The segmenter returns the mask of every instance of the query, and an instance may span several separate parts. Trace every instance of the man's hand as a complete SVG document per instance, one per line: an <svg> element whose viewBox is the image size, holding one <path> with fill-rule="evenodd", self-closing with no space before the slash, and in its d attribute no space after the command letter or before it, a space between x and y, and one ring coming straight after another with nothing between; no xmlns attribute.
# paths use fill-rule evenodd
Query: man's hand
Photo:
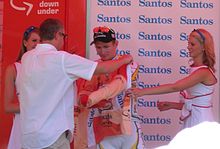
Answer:
<svg viewBox="0 0 220 149"><path fill-rule="evenodd" d="M124 64L128 64L132 62L133 61L133 57L130 55L123 55L120 57L121 58L119 59L124 61Z"/></svg>

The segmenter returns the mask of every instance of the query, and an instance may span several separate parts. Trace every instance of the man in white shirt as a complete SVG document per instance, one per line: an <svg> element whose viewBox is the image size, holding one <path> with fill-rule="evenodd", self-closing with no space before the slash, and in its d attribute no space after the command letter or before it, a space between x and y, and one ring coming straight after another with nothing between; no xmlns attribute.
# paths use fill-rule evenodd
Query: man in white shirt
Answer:
<svg viewBox="0 0 220 149"><path fill-rule="evenodd" d="M22 58L21 62L22 66L20 78L18 78L19 82L19 89L21 116L22 138L22 148L27 149L55 148L66 149L70 149L70 141L72 137L73 127L73 100L76 95L75 92L75 81L79 78L90 80L94 74L109 73L115 70L121 66L132 61L132 57L127 55L117 60L101 62L99 63L88 60L79 56L70 54L64 51L58 51L62 49L66 35L64 32L63 24L57 19L45 19L40 26L40 36L42 40L42 44L38 44L36 48L31 51L26 53Z"/></svg>

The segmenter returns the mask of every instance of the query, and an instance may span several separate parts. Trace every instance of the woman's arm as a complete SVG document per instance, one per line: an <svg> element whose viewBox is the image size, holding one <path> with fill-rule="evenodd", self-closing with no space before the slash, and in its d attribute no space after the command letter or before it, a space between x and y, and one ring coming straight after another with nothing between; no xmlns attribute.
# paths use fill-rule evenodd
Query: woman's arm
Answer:
<svg viewBox="0 0 220 149"><path fill-rule="evenodd" d="M6 69L5 76L5 80L4 97L4 106L5 112L10 113L19 113L20 111L19 104L18 100L15 99L18 99L14 96L16 93L15 83L16 75L16 71L14 65L9 65Z"/></svg>
<svg viewBox="0 0 220 149"><path fill-rule="evenodd" d="M184 104L184 103L179 102L175 102L163 101L158 101L157 104L157 108L161 111L165 111L171 109L182 110L182 108Z"/></svg>
<svg viewBox="0 0 220 149"><path fill-rule="evenodd" d="M195 85L199 83L203 83L208 80L209 76L211 75L208 69L206 68L202 68L197 70L187 77L184 78L174 83L170 84L166 84L155 87L150 88L146 88L142 89L136 88L129 89L128 92L130 94L132 94L138 97L146 95L151 95L164 94L168 93L177 92L186 89Z"/></svg>

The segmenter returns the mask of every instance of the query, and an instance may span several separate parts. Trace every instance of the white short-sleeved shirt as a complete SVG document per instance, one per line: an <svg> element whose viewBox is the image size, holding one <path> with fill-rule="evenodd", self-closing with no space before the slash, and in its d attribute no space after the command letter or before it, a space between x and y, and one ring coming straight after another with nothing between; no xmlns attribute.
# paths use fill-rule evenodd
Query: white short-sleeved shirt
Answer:
<svg viewBox="0 0 220 149"><path fill-rule="evenodd" d="M75 88L74 81L80 78L90 80L95 70L97 63L81 57L76 55L70 54L64 51L59 51L53 46L49 44L38 44L36 48L24 54L21 61L22 65L21 72L19 79L19 86L21 113L22 147L25 148L32 148L36 149L40 148L44 148L54 143L63 132L67 130L73 131L73 107L74 97L76 96L74 92Z"/></svg>

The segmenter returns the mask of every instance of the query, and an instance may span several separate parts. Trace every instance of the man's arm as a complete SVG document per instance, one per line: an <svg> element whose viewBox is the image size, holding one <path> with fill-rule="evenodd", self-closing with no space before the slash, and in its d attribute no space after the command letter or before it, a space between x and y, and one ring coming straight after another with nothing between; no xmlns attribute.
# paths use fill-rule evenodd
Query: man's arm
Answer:
<svg viewBox="0 0 220 149"><path fill-rule="evenodd" d="M130 55L124 55L118 59L114 60L106 61L99 62L95 70L94 74L99 74L110 73L121 67L122 65L131 63L133 60L132 56Z"/></svg>
<svg viewBox="0 0 220 149"><path fill-rule="evenodd" d="M102 87L94 91L92 91L82 90L79 94L80 105L84 106L85 107L92 107L104 100L107 100L114 97L124 90L126 89L126 83L127 83L125 78L121 75L117 75L110 83L106 84Z"/></svg>
<svg viewBox="0 0 220 149"><path fill-rule="evenodd" d="M126 89L127 82L125 78L121 75L117 75L114 79L114 80L110 82L111 83L105 85L101 88L91 93L88 97L88 101L86 106L89 107L90 107L98 103L102 100L105 99L107 100L114 97L124 90Z"/></svg>

